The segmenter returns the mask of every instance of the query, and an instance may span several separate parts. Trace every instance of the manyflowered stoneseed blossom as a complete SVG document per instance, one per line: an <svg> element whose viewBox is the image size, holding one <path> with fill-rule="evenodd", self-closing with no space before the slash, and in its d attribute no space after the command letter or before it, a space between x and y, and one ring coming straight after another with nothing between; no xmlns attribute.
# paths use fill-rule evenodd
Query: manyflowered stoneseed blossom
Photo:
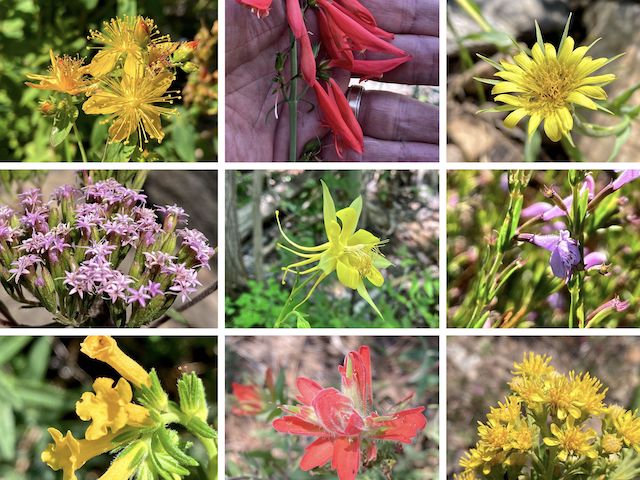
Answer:
<svg viewBox="0 0 640 480"><path fill-rule="evenodd" d="M298 275L315 275L316 279L303 302L309 298L319 283L335 271L341 284L358 292L361 297L375 310L378 315L382 316L369 294L364 281L365 279L376 287L382 286L384 278L379 270L392 265L380 252L379 247L387 243L368 231L357 227L362 208L362 200L360 196L347 207L337 211L332 197L326 184L321 179L323 194L323 217L327 242L313 247L302 246L292 240L284 232L280 223L279 212L276 210L276 217L280 231L284 239L291 247L278 243L279 247L304 259L281 268L284 272L283 283L288 272L293 272Z"/></svg>
<svg viewBox="0 0 640 480"><path fill-rule="evenodd" d="M181 208L174 205L151 208L146 204L146 196L111 179L80 187L65 185L55 190L49 201L45 202L39 188L19 193L20 209L16 210L8 206L0 206L0 273L7 292L21 303L31 302L26 296L32 295L42 307L46 308L56 321L72 325L111 322L119 326L145 324L162 315L179 297L184 302L201 284L197 277L198 269L209 268L209 261L214 252L201 232L186 227L187 216ZM133 261L129 264L123 261L129 255Z"/></svg>
<svg viewBox="0 0 640 480"><path fill-rule="evenodd" d="M333 132L335 148L341 159L345 150L351 150L362 154L364 142L363 132L342 90L331 76L331 68L345 69L363 80L374 78L378 79L388 72L398 67L411 59L407 52L392 44L395 35L378 27L376 20L372 13L357 0L324 0L310 1L284 0L287 21L293 35L299 46L299 60L301 76L309 87L313 88L316 95L321 116L325 126ZM260 18L269 15L273 0L237 0L238 3L250 9ZM304 17L306 12L314 12L317 18L319 33L317 39L321 48L317 59ZM375 52L389 58L371 59L363 59L360 54L364 52ZM328 61L321 60L326 56Z"/></svg>
<svg viewBox="0 0 640 480"><path fill-rule="evenodd" d="M504 121L506 127L513 128L525 117L529 117L528 133L531 137L542 123L547 137L555 143L565 138L572 143L571 135L577 106L592 110L608 111L596 101L607 100L607 95L603 87L614 81L616 76L610 73L594 74L617 58L593 58L586 54L594 45L576 47L574 38L567 36L569 20L562 40L557 50L553 45L543 42L537 22L536 27L538 42L529 50L522 49L511 61L503 60L498 63L490 62L499 71L494 74L500 81L481 79L477 80L494 85L492 92L495 101L505 105L485 111L511 111Z"/></svg>
<svg viewBox="0 0 640 480"><path fill-rule="evenodd" d="M356 351L349 352L339 370L342 382L340 391L334 388L325 388L312 380L302 376L297 379L299 405L285 405L280 408L288 415L273 421L273 427L279 432L318 438L306 448L299 465L302 470L307 471L330 464L331 469L336 471L339 480L355 480L363 464L375 461L377 454L377 440L384 440L409 444L426 427L426 419L423 413L424 406L380 415L374 410L370 353L368 346L362 346Z"/></svg>
<svg viewBox="0 0 640 480"><path fill-rule="evenodd" d="M597 480L607 478L630 480L636 479L640 473L637 454L640 450L640 418L637 413L615 405L606 405L605 400L607 390L598 379L586 372L561 374L550 363L552 358L527 351L520 363L515 363L508 396L495 407L491 407L485 422L479 422L477 443L459 460L464 472L453 475L456 480L523 478L534 480L554 479Z"/></svg>
<svg viewBox="0 0 640 480"><path fill-rule="evenodd" d="M207 424L209 412L202 382L193 373L183 375L178 382L179 403L170 402L153 369L150 373L120 349L113 338L104 336L89 336L81 345L81 352L114 368L122 377L116 381L111 378L97 378L93 384L93 392L84 392L76 405L76 413L80 420L90 423L85 431L84 438L78 439L69 431L64 435L54 427L48 429L53 441L41 454L41 460L55 471L62 471L62 480L77 480L76 471L80 469L90 460L108 452L117 452L117 456L99 480L118 480L158 478L182 479L190 474L186 467L196 466L200 463L187 453L187 447L180 440L177 433L169 428L170 423L181 424L203 443L207 452L209 465L202 465L214 480L216 476L217 451L216 434Z"/></svg>
<svg viewBox="0 0 640 480"><path fill-rule="evenodd" d="M28 74L29 80L40 80L39 84L27 82L28 86L74 95L85 95L87 99L81 107L84 112L91 115L107 115L103 122L109 123L109 138L111 142L127 143L134 134L141 151L150 138L162 142L164 135L160 117L174 115L177 109L168 106L181 97L169 89L175 78L175 69L185 67L197 46L197 42L172 42L168 35L160 35L153 20L140 16L123 16L103 23L101 30L92 30L88 38L96 45L89 47L98 51L89 64L84 66L84 60L66 56L58 57L51 52L52 67L49 75ZM60 114L69 116L71 111L67 108ZM74 98L73 103L82 101Z"/></svg>

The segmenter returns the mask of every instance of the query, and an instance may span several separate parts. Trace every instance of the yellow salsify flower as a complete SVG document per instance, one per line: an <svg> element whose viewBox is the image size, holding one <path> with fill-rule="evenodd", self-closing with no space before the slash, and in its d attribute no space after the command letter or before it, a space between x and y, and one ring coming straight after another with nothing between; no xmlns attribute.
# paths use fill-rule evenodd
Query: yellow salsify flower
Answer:
<svg viewBox="0 0 640 480"><path fill-rule="evenodd" d="M122 18L115 18L103 23L102 31L90 31L89 39L102 44L99 51L94 57L88 67L89 73L95 77L102 77L113 71L120 60L124 60L123 67L124 73L134 77L138 69L149 65L149 48L157 45L170 44L168 35L158 37L157 28L153 20L142 16L130 17L126 16Z"/></svg>
<svg viewBox="0 0 640 480"><path fill-rule="evenodd" d="M148 452L148 447L146 443L141 441L138 441L121 452L119 456L115 458L108 469L98 480L129 480L136 471L138 467L145 457Z"/></svg>
<svg viewBox="0 0 640 480"><path fill-rule="evenodd" d="M161 115L171 115L176 113L176 109L162 106L157 104L172 104L174 100L181 98L167 92L176 76L172 72L165 70L157 72L145 67L132 76L125 72L120 80L107 77L102 78L95 91L92 91L90 98L83 104L83 111L88 114L104 114L109 116L104 122L112 122L109 131L110 141L127 143L128 139L135 131L138 135L138 141L141 151L144 144L152 138L161 143L164 137L161 122Z"/></svg>
<svg viewBox="0 0 640 480"><path fill-rule="evenodd" d="M85 438L89 440L96 440L110 433L117 433L127 426L138 427L143 427L150 424L149 411L143 406L132 403L133 393L130 384L122 377L113 388L114 381L109 378L97 378L93 384L94 393L85 391L76 405L76 413L81 420L93 422L86 430Z"/></svg>
<svg viewBox="0 0 640 480"><path fill-rule="evenodd" d="M284 238L293 248L280 244L277 246L305 259L281 268L286 274L293 270L299 275L321 272L303 302L307 300L321 281L335 271L340 282L347 287L357 291L364 300L382 317L382 315L371 298L364 283L364 278L377 287L383 286L384 278L379 270L392 265L379 251L379 247L387 242L377 237L365 229L356 230L362 207L362 198L358 197L350 206L337 211L330 193L325 183L321 180L323 192L323 213L325 230L328 241L318 246L308 247L297 244L285 234L280 223L278 210L276 216L279 229ZM308 266L315 263L317 264L302 271L295 271L300 267Z"/></svg>
<svg viewBox="0 0 640 480"><path fill-rule="evenodd" d="M582 456L593 459L597 457L597 453L594 446L594 441L596 437L596 432L592 429L582 430L579 426L575 426L570 419L559 428L555 423L551 423L550 430L553 437L545 437L543 441L545 445L553 447L559 447L557 458L561 461L566 462L569 456Z"/></svg>
<svg viewBox="0 0 640 480"><path fill-rule="evenodd" d="M75 439L70 431L64 437L61 432L54 428L49 428L48 431L53 439L54 443L49 445L41 454L41 460L55 471L63 470L63 480L78 480L74 472L83 466L86 462L95 457L116 448L118 445L112 441L116 435L108 435L96 440Z"/></svg>
<svg viewBox="0 0 640 480"><path fill-rule="evenodd" d="M77 95L86 91L90 87L90 82L85 78L87 66L83 65L83 59L66 56L55 56L50 49L51 66L48 75L31 74L27 74L27 78L31 80L39 81L40 83L25 82L26 85L33 88L56 91L73 95Z"/></svg>
<svg viewBox="0 0 640 480"><path fill-rule="evenodd" d="M149 387L151 383L150 377L146 370L121 350L113 338L109 336L88 336L81 344L81 352L92 358L106 363L116 370L120 375L137 387L145 386Z"/></svg>
<svg viewBox="0 0 640 480"><path fill-rule="evenodd" d="M477 80L494 85L492 92L495 101L506 105L483 111L511 111L504 121L506 127L513 128L525 117L529 116L528 133L531 137L543 121L544 131L549 139L556 142L564 138L573 143L570 133L574 126L574 117L575 107L579 106L592 110L600 110L611 113L593 100L607 100L607 95L603 88L617 78L614 74L591 75L619 57L594 59L586 55L595 42L588 46L575 47L575 40L567 35L570 17L558 49L548 43L544 43L536 21L536 29L538 40L530 52L522 50L514 56L512 63L502 59L501 63L489 62L499 71L495 74L501 81L482 79Z"/></svg>

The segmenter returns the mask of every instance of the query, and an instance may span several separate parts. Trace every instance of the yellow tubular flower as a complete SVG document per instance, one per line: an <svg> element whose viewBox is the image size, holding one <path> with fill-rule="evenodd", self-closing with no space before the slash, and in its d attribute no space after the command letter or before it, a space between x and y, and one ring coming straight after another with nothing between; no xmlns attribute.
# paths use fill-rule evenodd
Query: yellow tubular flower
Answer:
<svg viewBox="0 0 640 480"><path fill-rule="evenodd" d="M506 105L487 111L512 111L503 122L507 127L513 128L525 117L529 116L528 133L530 137L544 121L544 130L548 138L556 143L564 137L572 142L570 133L574 125L573 114L576 106L581 106L591 110L606 110L593 100L606 100L607 95L603 87L615 80L616 76L612 74L591 75L615 59L600 58L594 59L586 54L593 45L575 48L575 39L565 35L558 50L551 44L543 42L539 33L539 40L531 50L531 54L523 50L513 57L513 62L502 61L494 66L500 70L494 75L503 80L498 82L488 81L496 85L491 89L496 101Z"/></svg>
<svg viewBox="0 0 640 480"><path fill-rule="evenodd" d="M87 421L92 421L85 434L85 438L89 440L96 440L106 435L110 432L116 434L126 426L141 427L149 424L150 420L148 410L142 406L132 403L133 394L130 384L124 379L120 379L115 387L113 387L114 380L108 378L99 378L94 381L93 387L95 394L91 392L85 392L76 404L76 412L80 419Z"/></svg>
<svg viewBox="0 0 640 480"><path fill-rule="evenodd" d="M156 104L172 104L174 100L181 97L170 94L166 95L168 89L175 78L174 74L165 70L157 72L145 68L134 75L124 74L120 80L106 77L102 79L97 88L83 105L83 112L95 115L104 114L109 116L104 122L111 122L109 133L111 142L128 142L128 138L137 131L140 149L151 139L156 139L160 144L165 136L160 120L162 115L168 116L176 113L176 109L162 106Z"/></svg>
<svg viewBox="0 0 640 480"><path fill-rule="evenodd" d="M114 449L117 445L113 443L113 435L103 437L98 440L79 440L74 438L71 432L67 432L65 436L55 428L49 428L48 431L52 437L54 443L49 445L41 454L41 460L55 471L63 470L63 480L78 480L74 472L83 466L86 462L95 457Z"/></svg>
<svg viewBox="0 0 640 480"><path fill-rule="evenodd" d="M596 433L593 429L583 430L580 427L573 425L573 422L569 421L560 428L555 424L551 424L550 429L553 437L545 437L543 441L545 445L553 447L559 447L558 459L564 462L568 459L569 455L576 456L585 456L592 459L597 457L597 453L594 447L593 442L596 437Z"/></svg>
<svg viewBox="0 0 640 480"><path fill-rule="evenodd" d="M131 478L144 458L147 452L147 445L143 442L137 442L124 450L111 464L109 468L98 480L127 480Z"/></svg>
<svg viewBox="0 0 640 480"><path fill-rule="evenodd" d="M305 259L282 268L285 274L298 268L316 263L316 265L296 273L300 275L321 272L303 302L307 300L320 282L335 270L339 281L347 287L356 290L378 314L382 316L369 294L364 283L365 278L375 286L380 286L385 282L380 270L392 264L379 251L379 247L387 242L363 229L356 230L362 207L362 198L359 197L348 207L336 212L335 204L326 185L322 180L324 225L328 241L318 246L312 247L301 246L293 241L284 233L279 220L279 212L276 210L276 217L282 236L293 248L280 244L278 246Z"/></svg>
<svg viewBox="0 0 640 480"><path fill-rule="evenodd" d="M104 22L102 31L90 31L89 39L102 44L89 66L89 71L93 77L102 77L115 69L119 60L124 59L123 72L130 76L134 76L140 67L145 67L149 65L149 55L148 50L151 46L162 45L169 42L169 36L157 36L157 29L152 19L140 17L126 17L116 18L108 22Z"/></svg>
<svg viewBox="0 0 640 480"><path fill-rule="evenodd" d="M34 80L41 82L37 84L29 82L25 82L26 85L33 88L56 91L72 95L76 95L85 92L89 86L89 83L85 77L87 66L83 66L83 60L79 58L74 58L67 56L54 56L53 51L50 51L51 66L48 75L27 74L27 79Z"/></svg>
<svg viewBox="0 0 640 480"><path fill-rule="evenodd" d="M118 346L116 342L112 337L106 336L87 336L81 346L81 351L89 357L106 363L116 370L119 374L137 387L146 386L151 386L151 380L149 375L144 368L131 358L124 353Z"/></svg>

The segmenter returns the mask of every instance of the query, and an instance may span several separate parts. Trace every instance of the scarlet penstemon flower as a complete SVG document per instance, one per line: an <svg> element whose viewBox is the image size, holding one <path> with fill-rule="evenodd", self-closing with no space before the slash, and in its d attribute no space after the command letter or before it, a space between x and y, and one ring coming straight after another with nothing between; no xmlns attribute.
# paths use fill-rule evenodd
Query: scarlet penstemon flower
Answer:
<svg viewBox="0 0 640 480"><path fill-rule="evenodd" d="M307 471L331 462L331 469L336 470L339 480L354 480L364 461L371 462L377 458L377 439L410 444L426 425L423 406L379 416L373 406L371 362L369 346L362 346L356 351L349 352L339 370L342 381L341 391L334 388L324 388L313 380L303 377L297 379L299 405L286 405L281 407L287 415L273 421L273 427L281 433L317 437L306 449L300 464L301 469Z"/></svg>
<svg viewBox="0 0 640 480"><path fill-rule="evenodd" d="M571 16L566 25L564 34L557 50L554 46L543 41L538 24L536 23L537 42L530 51L523 49L513 57L513 62L502 60L499 64L489 61L499 71L495 74L501 81L482 79L477 80L494 85L492 92L495 96L495 100L506 105L483 111L511 111L504 121L506 127L513 128L525 117L529 116L528 135L532 136L540 124L544 122L544 131L550 140L557 142L564 138L572 143L571 132L574 126L574 117L576 105L592 110L600 110L611 113L595 101L606 100L607 96L603 87L615 80L615 74L602 74L593 76L594 73L619 57L594 59L586 54L596 42L588 46L575 47L575 40L567 34Z"/></svg>

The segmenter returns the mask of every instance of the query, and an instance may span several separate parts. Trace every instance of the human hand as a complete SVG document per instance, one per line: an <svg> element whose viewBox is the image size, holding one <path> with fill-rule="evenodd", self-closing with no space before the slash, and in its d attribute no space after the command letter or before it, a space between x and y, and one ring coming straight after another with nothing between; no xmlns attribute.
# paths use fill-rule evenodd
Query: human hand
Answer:
<svg viewBox="0 0 640 480"><path fill-rule="evenodd" d="M275 104L283 99L272 94L274 86L273 79L276 54L286 49L289 43L289 32L283 2L275 1L268 17L259 20L234 0L227 0L226 7L227 26L226 49L226 152L228 161L255 161L259 162L284 161L288 158L289 138L289 121L287 109ZM433 161L438 159L438 108L401 95L388 92L368 91L363 94L359 117L364 134L364 155L349 151L342 160L363 161ZM438 0L423 0L419 2L399 1L391 5L381 0L363 0L363 4L369 8L378 21L380 27L397 35L393 43L410 54L413 59L383 76L382 80L410 84L438 84ZM338 160L331 137L322 126L318 108L308 107L317 104L313 92L308 92L298 107L298 156L302 153L305 144L314 139L321 139L323 147L320 156L326 160ZM349 80L349 72L334 70L333 76L346 91ZM305 17L310 32L318 31L312 14ZM377 54L365 54L366 59L375 59ZM278 109L279 114L277 119L273 107Z"/></svg>

